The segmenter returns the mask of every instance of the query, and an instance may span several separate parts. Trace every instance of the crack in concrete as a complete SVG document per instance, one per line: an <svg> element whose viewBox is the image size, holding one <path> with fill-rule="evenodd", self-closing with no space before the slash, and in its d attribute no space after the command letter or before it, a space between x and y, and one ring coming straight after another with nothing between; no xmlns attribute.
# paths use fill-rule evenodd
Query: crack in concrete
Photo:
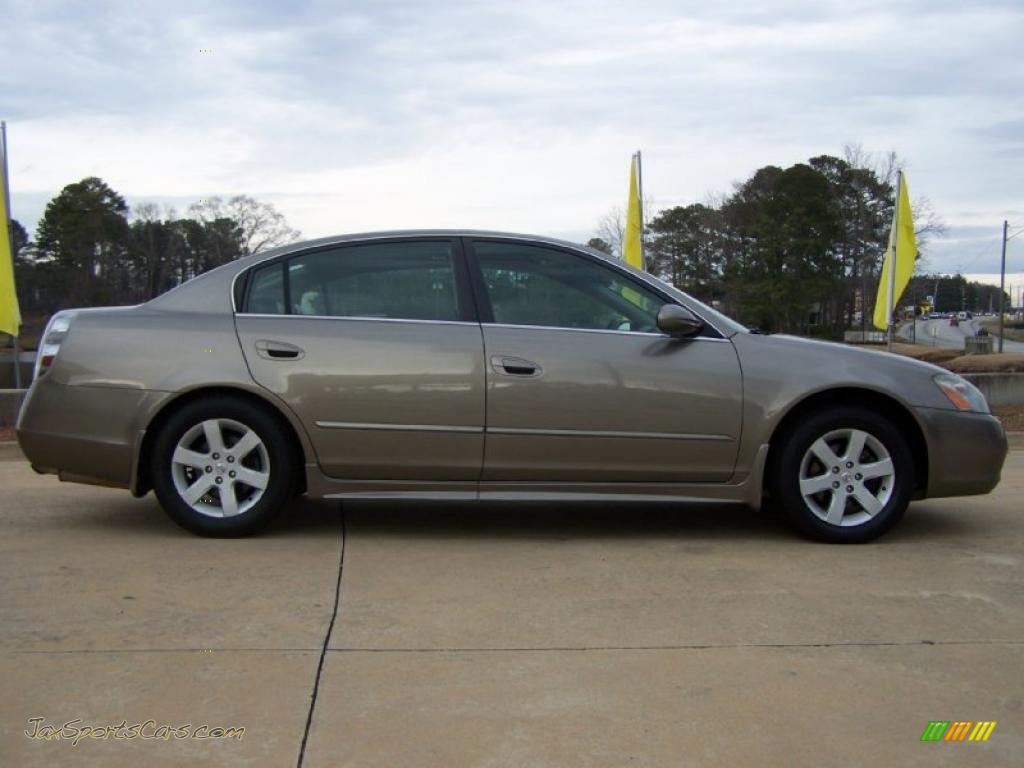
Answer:
<svg viewBox="0 0 1024 768"><path fill-rule="evenodd" d="M319 660L303 735L297 760L297 768L302 768L315 709L327 651L339 611L347 535L344 508L340 510L341 533L341 543L333 608L331 618L320 651Z"/></svg>
<svg viewBox="0 0 1024 768"><path fill-rule="evenodd" d="M574 646L468 647L408 647L386 648L359 647L279 648L219 648L211 649L189 648L120 649L24 650L13 650L4 652L11 654L69 655L74 654L211 653L279 653L302 652L340 653L485 653L540 652L610 652L739 649L751 648L756 649L874 647L955 646L1024 646L1024 640L910 640L906 641L841 641L825 642L688 644L616 646Z"/></svg>
<svg viewBox="0 0 1024 768"><path fill-rule="evenodd" d="M854 641L787 643L743 643L628 646L574 646L552 647L491 647L403 648L330 648L327 652L336 653L494 653L517 652L601 652L703 650L817 648L868 647L962 646L987 646L998 645L1013 646L1024 645L1022 640L915 640L911 641Z"/></svg>

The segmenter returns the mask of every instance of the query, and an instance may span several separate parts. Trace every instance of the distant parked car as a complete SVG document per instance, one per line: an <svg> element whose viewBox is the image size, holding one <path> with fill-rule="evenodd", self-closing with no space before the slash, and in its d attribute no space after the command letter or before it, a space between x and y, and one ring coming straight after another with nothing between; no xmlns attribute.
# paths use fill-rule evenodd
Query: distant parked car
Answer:
<svg viewBox="0 0 1024 768"><path fill-rule="evenodd" d="M834 542L866 542L892 527L913 499L988 493L998 482L1007 447L1004 431L978 390L958 375L905 357L794 337L757 334L669 285L588 248L540 237L464 231L422 231L337 237L291 245L227 264L140 306L55 314L45 332L37 373L19 416L17 438L33 467L66 480L126 487L139 497L152 488L170 517L192 532L217 536L248 534L264 525L297 493L330 499L378 498L678 501L739 502L757 508L766 499L805 535Z"/></svg>

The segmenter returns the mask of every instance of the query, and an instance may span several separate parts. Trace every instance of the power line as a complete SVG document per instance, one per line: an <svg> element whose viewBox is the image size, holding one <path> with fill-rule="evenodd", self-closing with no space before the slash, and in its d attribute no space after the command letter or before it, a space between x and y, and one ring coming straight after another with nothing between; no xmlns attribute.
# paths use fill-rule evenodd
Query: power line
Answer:
<svg viewBox="0 0 1024 768"><path fill-rule="evenodd" d="M1002 236L997 235L982 243L981 247L976 251L975 255L960 264L960 269L963 270L964 266L972 266L983 257L991 255L984 253L987 249L995 247L1001 242Z"/></svg>

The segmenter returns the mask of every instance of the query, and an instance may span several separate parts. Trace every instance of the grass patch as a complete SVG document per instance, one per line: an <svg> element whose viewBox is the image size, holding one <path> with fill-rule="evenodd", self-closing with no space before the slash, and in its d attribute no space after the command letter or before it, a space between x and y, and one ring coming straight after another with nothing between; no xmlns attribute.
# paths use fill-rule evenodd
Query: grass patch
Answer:
<svg viewBox="0 0 1024 768"><path fill-rule="evenodd" d="M957 373L1013 373L1024 372L1024 353L1011 353L979 355L965 355L958 349L896 343L892 346L894 353L935 364Z"/></svg>
<svg viewBox="0 0 1024 768"><path fill-rule="evenodd" d="M893 346L892 352L935 364L941 365L962 355L962 351L952 348L936 347L898 343Z"/></svg>
<svg viewBox="0 0 1024 768"><path fill-rule="evenodd" d="M1024 372L1024 354L1018 353L1007 353L997 354L959 356L940 365L958 373L1003 373Z"/></svg>
<svg viewBox="0 0 1024 768"><path fill-rule="evenodd" d="M1024 327L1013 327L1009 324L1004 324L1004 339L1024 342ZM981 324L988 329L993 336L997 336L999 323L997 319L988 319L981 321ZM1020 325L1015 322L1014 324Z"/></svg>

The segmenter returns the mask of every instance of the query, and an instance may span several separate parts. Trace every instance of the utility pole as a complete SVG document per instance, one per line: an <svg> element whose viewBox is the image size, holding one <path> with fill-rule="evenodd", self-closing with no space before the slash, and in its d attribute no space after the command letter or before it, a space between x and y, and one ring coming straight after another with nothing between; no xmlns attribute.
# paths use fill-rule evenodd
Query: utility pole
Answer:
<svg viewBox="0 0 1024 768"><path fill-rule="evenodd" d="M1004 220L1002 239L1001 264L1000 290L999 299L999 331L998 352L1002 354L1003 350L1004 314L1005 267L1008 229L1008 221Z"/></svg>

